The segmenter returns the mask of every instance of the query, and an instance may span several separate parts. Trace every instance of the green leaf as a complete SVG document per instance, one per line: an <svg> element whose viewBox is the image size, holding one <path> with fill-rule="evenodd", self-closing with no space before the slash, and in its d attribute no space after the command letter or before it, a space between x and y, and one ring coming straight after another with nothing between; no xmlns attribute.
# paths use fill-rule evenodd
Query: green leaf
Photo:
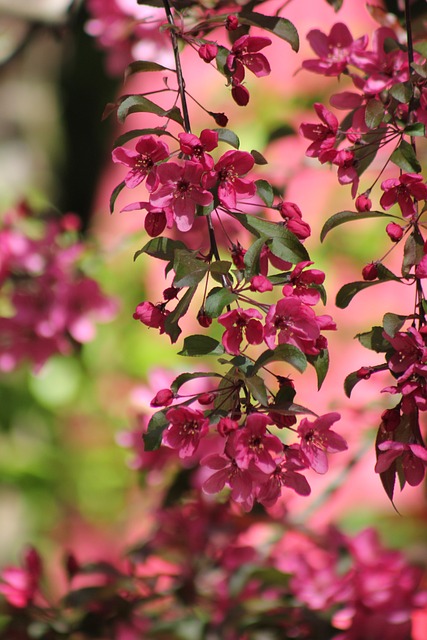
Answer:
<svg viewBox="0 0 427 640"><path fill-rule="evenodd" d="M352 372L352 373L348 375L345 379L344 384L345 395L350 399L353 388L364 378L360 378L357 374L357 372Z"/></svg>
<svg viewBox="0 0 427 640"><path fill-rule="evenodd" d="M173 281L173 286L180 288L196 285L204 278L209 269L209 264L197 259L186 250L178 250L175 251L173 268L175 272L175 277Z"/></svg>
<svg viewBox="0 0 427 640"><path fill-rule="evenodd" d="M227 275L232 265L232 261L218 260L217 260L213 262L208 266L208 269L213 276L215 274L220 275Z"/></svg>
<svg viewBox="0 0 427 640"><path fill-rule="evenodd" d="M343 2L343 0L327 0L328 4L329 4L334 8L335 12L338 12L342 6Z"/></svg>
<svg viewBox="0 0 427 640"><path fill-rule="evenodd" d="M421 166L416 156L412 145L402 139L397 149L390 155L390 160L399 167L405 172L420 173L421 171Z"/></svg>
<svg viewBox="0 0 427 640"><path fill-rule="evenodd" d="M166 418L166 409L155 412L148 423L147 432L143 435L144 447L146 451L152 451L157 449L161 446L163 432L168 426L169 422Z"/></svg>
<svg viewBox="0 0 427 640"><path fill-rule="evenodd" d="M232 131L228 129L224 128L213 129L218 133L218 141L224 142L228 144L236 149L239 149L240 143L238 136Z"/></svg>
<svg viewBox="0 0 427 640"><path fill-rule="evenodd" d="M392 313L386 313L383 318L383 329L389 336L393 338L397 332L401 329L407 319L407 316L399 315Z"/></svg>
<svg viewBox="0 0 427 640"><path fill-rule="evenodd" d="M181 333L181 329L178 324L179 319L184 316L188 309L192 299L197 289L197 286L193 286L188 289L175 308L165 319L165 332L171 338L171 342L175 343Z"/></svg>
<svg viewBox="0 0 427 640"><path fill-rule="evenodd" d="M421 56L422 56L427 59L427 40L423 40L414 44L414 50L421 54Z"/></svg>
<svg viewBox="0 0 427 640"><path fill-rule="evenodd" d="M370 129L374 129L378 128L383 119L385 111L384 106L381 102L375 99L370 99L367 103L365 113L365 120L366 126Z"/></svg>
<svg viewBox="0 0 427 640"><path fill-rule="evenodd" d="M174 254L177 249L188 252L185 244L180 241L164 237L156 237L146 243L146 245L135 253L134 260L135 260L141 255L145 253L153 257L170 262L174 260Z"/></svg>
<svg viewBox="0 0 427 640"><path fill-rule="evenodd" d="M412 97L413 91L412 86L410 82L400 82L402 83L397 83L390 87L389 92L398 102L403 103L409 103Z"/></svg>
<svg viewBox="0 0 427 640"><path fill-rule="evenodd" d="M387 352L390 348L390 344L383 336L383 332L384 330L382 326L375 326L368 332L360 333L355 336L364 347L378 353L383 353Z"/></svg>
<svg viewBox="0 0 427 640"><path fill-rule="evenodd" d="M237 384L240 380L239 376L242 374L236 374L235 368L233 367L222 378L217 388L218 392L214 401L214 409L217 410L230 411L236 408L239 404L240 388Z"/></svg>
<svg viewBox="0 0 427 640"><path fill-rule="evenodd" d="M273 403L269 405L269 409L278 413L282 415L302 415L306 414L318 417L316 413L305 407L301 405L290 402L277 405Z"/></svg>
<svg viewBox="0 0 427 640"><path fill-rule="evenodd" d="M224 348L219 341L211 337L203 335L190 335L185 338L183 348L178 354L182 356L192 356L190 357L205 355L220 355L224 353Z"/></svg>
<svg viewBox="0 0 427 640"><path fill-rule="evenodd" d="M140 112L146 112L153 113L159 116L168 118L182 125L183 125L183 119L179 108L175 106L168 110L163 109L158 105L141 95L129 95L124 98L118 108L117 115L119 122L123 123L129 114Z"/></svg>
<svg viewBox="0 0 427 640"><path fill-rule="evenodd" d="M259 152L255 150L251 150L251 152L250 152L254 160L257 165L264 165L268 164L268 162L263 155Z"/></svg>
<svg viewBox="0 0 427 640"><path fill-rule="evenodd" d="M172 383L170 388L173 393L177 394L179 390L183 385L191 380L200 378L211 377L218 377L223 378L220 374L212 372L189 372L178 375Z"/></svg>
<svg viewBox="0 0 427 640"><path fill-rule="evenodd" d="M226 63L228 56L230 53L229 49L222 46L218 45L218 51L216 57L216 62L217 68L220 73L229 77L230 73L226 67Z"/></svg>
<svg viewBox="0 0 427 640"><path fill-rule="evenodd" d="M222 313L225 306L230 305L233 301L237 299L237 295L233 293L225 287L214 287L208 294L206 298L204 308L206 315L212 318L216 318Z"/></svg>
<svg viewBox="0 0 427 640"><path fill-rule="evenodd" d="M421 123L422 122L418 122L416 123L410 124L405 127L404 132L405 134L410 136L413 137L424 137L426 132L425 131L425 124Z"/></svg>
<svg viewBox="0 0 427 640"><path fill-rule="evenodd" d="M254 12L246 11L243 9L239 14L239 23L260 27L287 41L296 53L299 49L299 43L298 32L292 23L288 19L271 16L267 16Z"/></svg>
<svg viewBox="0 0 427 640"><path fill-rule="evenodd" d="M356 172L358 176L361 176L370 165L375 158L381 143L387 131L387 127L381 127L375 130L372 130L362 137L362 143L354 150Z"/></svg>
<svg viewBox="0 0 427 640"><path fill-rule="evenodd" d="M175 73L176 71L155 62L149 61L142 61L138 60L130 63L127 67L124 76L125 82L129 76L135 74L135 73L146 72L171 71Z"/></svg>
<svg viewBox="0 0 427 640"><path fill-rule="evenodd" d="M129 141L137 137L145 135L151 135L164 136L174 137L169 132L162 128L158 127L152 128L147 128L131 130L119 136L114 142L113 147L115 148L121 146L125 144Z"/></svg>
<svg viewBox="0 0 427 640"><path fill-rule="evenodd" d="M258 238L249 248L246 252L244 256L245 272L245 276L248 281L254 276L260 274L260 255L263 248L265 244L265 238Z"/></svg>
<svg viewBox="0 0 427 640"><path fill-rule="evenodd" d="M404 250L404 256L402 266L402 274L404 277L408 276L412 268L420 262L424 254L424 241L418 227L414 227L412 232L408 237L405 243Z"/></svg>
<svg viewBox="0 0 427 640"><path fill-rule="evenodd" d="M311 355L307 356L307 361L314 367L317 377L318 389L319 391L326 377L329 367L329 356L328 349L322 349L319 354L315 355Z"/></svg>
<svg viewBox="0 0 427 640"><path fill-rule="evenodd" d="M302 252L300 246L304 249L304 257L306 252L306 251L302 244L299 246L293 242L293 237L291 240L283 238L274 238L266 241L266 243L273 255L285 261L295 264L306 259L302 256Z"/></svg>
<svg viewBox="0 0 427 640"><path fill-rule="evenodd" d="M386 218L395 217L388 214L378 211L361 212L361 213L349 211L341 211L330 217L323 226L320 236L322 242L330 231L336 227L347 222L355 221L364 219L385 217Z"/></svg>
<svg viewBox="0 0 427 640"><path fill-rule="evenodd" d="M110 213L113 213L116 200L118 196L125 186L125 181L123 181L115 187L111 195L110 200Z"/></svg>
<svg viewBox="0 0 427 640"><path fill-rule="evenodd" d="M304 353L296 346L288 344L283 344L278 346L273 350L269 349L263 352L254 363L253 370L253 375L261 368L271 362L283 361L289 363L301 373L307 368L307 359Z"/></svg>
<svg viewBox="0 0 427 640"><path fill-rule="evenodd" d="M255 181L256 188L257 190L257 194L269 208L272 206L274 201L274 194L273 189L271 185L268 181L261 179Z"/></svg>
<svg viewBox="0 0 427 640"><path fill-rule="evenodd" d="M356 294L361 291L372 286L380 284L383 280L377 280L375 281L360 281L349 283L345 285L341 288L337 294L336 299L336 306L342 309L346 308Z"/></svg>
<svg viewBox="0 0 427 640"><path fill-rule="evenodd" d="M381 263L377 263L377 266L378 278L383 281L392 280L397 282L401 282L401 279Z"/></svg>
<svg viewBox="0 0 427 640"><path fill-rule="evenodd" d="M251 377L245 378L245 383L251 394L255 400L259 402L263 406L268 406L268 401L267 390L263 379L256 375L252 375Z"/></svg>

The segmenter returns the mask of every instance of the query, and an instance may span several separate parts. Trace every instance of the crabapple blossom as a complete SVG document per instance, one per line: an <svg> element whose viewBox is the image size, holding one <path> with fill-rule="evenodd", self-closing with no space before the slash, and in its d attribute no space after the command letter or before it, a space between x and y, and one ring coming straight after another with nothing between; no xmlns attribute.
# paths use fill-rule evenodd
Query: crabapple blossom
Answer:
<svg viewBox="0 0 427 640"><path fill-rule="evenodd" d="M239 308L228 312L222 315L218 318L218 322L226 328L222 338L223 344L228 353L235 355L239 355L240 351L240 346L243 339L243 331L245 331L246 338L249 344L261 344L264 334L262 323L260 321L262 315L257 309L248 309L244 310Z"/></svg>
<svg viewBox="0 0 427 640"><path fill-rule="evenodd" d="M384 441L378 445L379 453L375 469L376 473L382 473L388 469L396 460L400 459L404 476L409 485L416 486L420 484L424 479L427 462L427 451L425 447L419 444L413 443L405 443L394 441Z"/></svg>
<svg viewBox="0 0 427 640"><path fill-rule="evenodd" d="M301 439L300 444L301 450L307 459L311 467L318 473L324 474L328 469L328 464L327 453L334 453L346 450L349 447L343 437L331 429L332 424L340 419L340 414L336 412L332 412L321 416L312 421L306 418L302 419L298 427L298 434Z"/></svg>
<svg viewBox="0 0 427 640"><path fill-rule="evenodd" d="M384 210L388 210L397 202L404 218L412 218L417 212L415 201L427 200L427 186L423 181L422 175L411 173L404 173L397 178L386 179L381 183L381 187L384 192L380 199L380 203Z"/></svg>
<svg viewBox="0 0 427 640"><path fill-rule="evenodd" d="M180 458L184 458L192 456L198 448L201 438L207 434L208 430L209 420L204 417L201 411L185 407L175 407L168 410L166 414L166 418L170 424L168 428L163 433L163 443L170 448L177 449Z"/></svg>
<svg viewBox="0 0 427 640"><path fill-rule="evenodd" d="M348 66L354 57L365 49L368 43L368 36L364 36L356 40L354 40L347 26L343 23L336 23L331 29L329 35L325 34L318 29L311 30L307 35L307 39L318 59L307 60L303 61L303 68L327 76L337 76L346 71Z"/></svg>
<svg viewBox="0 0 427 640"><path fill-rule="evenodd" d="M219 182L218 189L218 196L221 204L230 209L235 209L237 203L237 199L248 199L254 196L256 192L256 188L254 182L243 177L254 167L254 160L251 154L239 151L229 150L223 154L216 164L214 169L217 173Z"/></svg>
<svg viewBox="0 0 427 640"><path fill-rule="evenodd" d="M275 470L276 466L273 456L283 453L283 445L277 437L267 432L267 426L272 423L269 417L265 415L257 413L252 413L248 417L243 428L235 432L233 443L235 452L235 459L240 469L250 469L255 467L263 473L267 474L271 473Z"/></svg>
<svg viewBox="0 0 427 640"><path fill-rule="evenodd" d="M170 152L167 144L157 137L149 135L144 135L139 138L135 146L135 151L130 150L125 147L118 147L113 150L112 154L112 158L115 163L119 163L129 167L129 171L126 175L124 180L127 187L131 188L135 188L145 180L148 191L152 191L157 187L158 183L156 168L157 163L169 157Z"/></svg>
<svg viewBox="0 0 427 640"><path fill-rule="evenodd" d="M302 123L299 130L301 135L308 139L313 141L306 151L306 155L310 157L321 157L324 152L330 150L335 146L339 125L337 117L320 103L314 103L314 108L316 112L323 124L316 124Z"/></svg>

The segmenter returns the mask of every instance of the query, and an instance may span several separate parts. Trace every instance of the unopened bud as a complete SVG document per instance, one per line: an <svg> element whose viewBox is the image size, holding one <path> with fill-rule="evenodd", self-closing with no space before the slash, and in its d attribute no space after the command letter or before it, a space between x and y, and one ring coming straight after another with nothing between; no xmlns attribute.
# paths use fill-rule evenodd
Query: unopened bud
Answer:
<svg viewBox="0 0 427 640"><path fill-rule="evenodd" d="M392 241L393 242L397 242L402 238L404 231L404 230L399 224L395 223L391 222L393 223L389 223L386 227L386 231L389 237Z"/></svg>
<svg viewBox="0 0 427 640"><path fill-rule="evenodd" d="M214 400L215 396L213 393L204 393L199 396L198 399L199 404L203 405L207 405L211 404Z"/></svg>
<svg viewBox="0 0 427 640"><path fill-rule="evenodd" d="M170 389L161 389L156 395L150 402L150 406L155 407L169 406L172 402L174 398L174 395Z"/></svg>
<svg viewBox="0 0 427 640"><path fill-rule="evenodd" d="M378 276L378 269L376 264L374 263L370 263L363 268L362 273L363 279L366 281L371 281L375 280Z"/></svg>
<svg viewBox="0 0 427 640"><path fill-rule="evenodd" d="M228 17L227 15L225 26L228 31L232 31L236 30L239 26L238 18L234 15L229 15Z"/></svg>
<svg viewBox="0 0 427 640"><path fill-rule="evenodd" d="M207 328L212 324L212 318L207 315L206 314L202 308L197 315L197 319L199 323L202 327Z"/></svg>
<svg viewBox="0 0 427 640"><path fill-rule="evenodd" d="M367 212L371 210L372 206L372 202L368 196L368 192L365 192L357 197L355 203L356 208L358 212Z"/></svg>

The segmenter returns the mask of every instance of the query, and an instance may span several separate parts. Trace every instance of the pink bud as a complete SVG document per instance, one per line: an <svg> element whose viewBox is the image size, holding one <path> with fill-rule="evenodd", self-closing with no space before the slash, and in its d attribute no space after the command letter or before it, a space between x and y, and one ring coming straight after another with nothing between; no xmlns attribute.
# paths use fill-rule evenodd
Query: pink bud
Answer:
<svg viewBox="0 0 427 640"><path fill-rule="evenodd" d="M229 31L233 31L235 30L239 27L239 23L237 17L234 15L230 15L228 16L227 16L225 25L227 30Z"/></svg>
<svg viewBox="0 0 427 640"><path fill-rule="evenodd" d="M250 290L253 291L264 292L273 290L273 286L269 279L265 276L261 275L256 275L251 279L250 284Z"/></svg>
<svg viewBox="0 0 427 640"><path fill-rule="evenodd" d="M370 263L363 268L362 273L363 279L366 281L371 281L375 280L378 276L378 272L377 265L374 263Z"/></svg>
<svg viewBox="0 0 427 640"><path fill-rule="evenodd" d="M212 318L211 318L205 314L205 313L202 308L197 315L197 319L199 323L202 327L207 328L212 324Z"/></svg>
<svg viewBox="0 0 427 640"><path fill-rule="evenodd" d="M366 380L370 378L372 373L372 369L369 367L361 367L356 373L357 377L360 379L366 379Z"/></svg>
<svg viewBox="0 0 427 640"><path fill-rule="evenodd" d="M216 396L212 393L204 393L199 396L198 399L199 404L204 405L208 405L212 403L215 397Z"/></svg>
<svg viewBox="0 0 427 640"><path fill-rule="evenodd" d="M368 196L368 192L365 192L357 197L355 203L356 208L358 212L367 212L371 210L372 206L372 202Z"/></svg>
<svg viewBox="0 0 427 640"><path fill-rule="evenodd" d="M402 238L404 231L404 230L399 224L392 222L393 223L389 223L386 227L386 231L392 242L397 242Z"/></svg>
<svg viewBox="0 0 427 640"><path fill-rule="evenodd" d="M177 298L177 294L179 293L180 289L172 286L167 288L163 291L163 298L165 301L169 301L173 299Z"/></svg>
<svg viewBox="0 0 427 640"><path fill-rule="evenodd" d="M242 84L236 83L232 88L232 96L237 105L241 106L245 106L248 104L250 96L249 91Z"/></svg>
<svg viewBox="0 0 427 640"><path fill-rule="evenodd" d="M163 211L157 212L149 211L146 215L144 222L144 227L150 237L156 237L160 235L164 230L167 222L165 212Z"/></svg>
<svg viewBox="0 0 427 640"><path fill-rule="evenodd" d="M228 119L226 115L224 113L220 112L212 112L208 111L208 114L212 117L213 117L217 125L221 127L226 127L228 123Z"/></svg>
<svg viewBox="0 0 427 640"><path fill-rule="evenodd" d="M170 389L163 389L158 391L155 397L150 401L150 406L154 407L158 407L167 406L171 405L174 398L174 395Z"/></svg>
<svg viewBox="0 0 427 640"><path fill-rule="evenodd" d="M388 431L393 431L399 426L401 419L399 408L397 407L391 409L387 409L382 413L381 417L384 428Z"/></svg>
<svg viewBox="0 0 427 640"><path fill-rule="evenodd" d="M217 425L217 429L220 435L224 437L228 436L232 432L238 430L238 423L234 420L230 418L226 417L220 419Z"/></svg>
<svg viewBox="0 0 427 640"><path fill-rule="evenodd" d="M218 48L216 44L205 43L201 45L198 51L198 53L201 59L208 63L215 59L218 52Z"/></svg>

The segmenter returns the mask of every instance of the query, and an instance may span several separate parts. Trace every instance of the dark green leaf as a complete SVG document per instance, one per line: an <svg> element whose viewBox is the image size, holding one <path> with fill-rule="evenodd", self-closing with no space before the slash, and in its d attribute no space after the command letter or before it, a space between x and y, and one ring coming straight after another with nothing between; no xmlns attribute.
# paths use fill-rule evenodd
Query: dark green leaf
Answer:
<svg viewBox="0 0 427 640"><path fill-rule="evenodd" d="M218 377L223 378L220 374L212 372L190 372L181 374L175 378L171 385L171 391L175 394L177 394L179 390L183 385L191 380L200 378L211 377Z"/></svg>
<svg viewBox="0 0 427 640"><path fill-rule="evenodd" d="M225 376L223 376L217 388L218 392L214 401L214 406L215 410L229 411L234 409L239 405L240 389L237 383L239 382L239 375L236 375L234 366Z"/></svg>
<svg viewBox="0 0 427 640"><path fill-rule="evenodd" d="M138 60L130 63L126 69L124 75L125 81L131 75L141 72L150 72L167 71L171 71L175 73L175 70L166 67L162 65L155 62L149 61L142 61Z"/></svg>
<svg viewBox="0 0 427 640"><path fill-rule="evenodd" d="M125 181L123 181L115 187L111 195L110 200L110 213L113 213L116 200L118 196L125 186Z"/></svg>
<svg viewBox="0 0 427 640"><path fill-rule="evenodd" d="M330 4L334 9L337 13L342 6L343 2L343 0L327 0L328 4Z"/></svg>
<svg viewBox="0 0 427 640"><path fill-rule="evenodd" d="M320 236L322 243L326 236L331 230L340 225L347 222L360 220L370 218L376 218L380 217L389 218L394 216L378 211L361 212L361 213L349 211L341 211L330 217L323 226Z"/></svg>
<svg viewBox="0 0 427 640"><path fill-rule="evenodd" d="M145 135L151 135L164 136L174 137L169 132L162 128L158 127L148 128L131 130L119 136L114 142L113 147L115 148L121 146L125 144L129 141L137 137Z"/></svg>
<svg viewBox="0 0 427 640"><path fill-rule="evenodd" d="M291 136L296 134L295 128L288 124L284 124L277 127L270 131L268 135L267 144L269 144L274 141L286 137Z"/></svg>
<svg viewBox="0 0 427 640"><path fill-rule="evenodd" d="M398 102L403 103L409 103L412 97L413 91L412 86L410 82L403 82L395 84L389 88L389 92Z"/></svg>
<svg viewBox="0 0 427 640"><path fill-rule="evenodd" d="M211 337L203 335L190 335L185 338L183 348L178 355L187 356L216 355L220 355L224 353L224 348L219 341Z"/></svg>
<svg viewBox="0 0 427 640"><path fill-rule="evenodd" d="M255 184L257 189L257 194L269 208L272 206L274 201L274 194L273 189L269 182L263 179L255 180Z"/></svg>
<svg viewBox="0 0 427 640"><path fill-rule="evenodd" d="M169 422L166 418L166 413L167 409L164 409L153 414L148 424L147 431L143 436L144 445L145 451L152 451L157 449L161 446L163 432L168 426Z"/></svg>
<svg viewBox="0 0 427 640"><path fill-rule="evenodd" d="M175 253L173 268L175 272L175 277L173 281L173 286L178 287L184 287L196 285L204 278L209 269L209 264L201 260L196 259L192 254L189 254L187 250L181 250L177 249Z"/></svg>
<svg viewBox="0 0 427 640"><path fill-rule="evenodd" d="M383 332L384 330L382 326L375 326L368 332L360 333L355 336L364 347L378 353L384 353L390 349L390 344L383 336Z"/></svg>
<svg viewBox="0 0 427 640"><path fill-rule="evenodd" d="M180 249L178 250L187 251L191 255L186 248L185 244L180 241L164 237L158 237L152 239L142 248L135 253L134 260L135 260L141 255L145 253L153 257L170 262L174 260L175 250Z"/></svg>
<svg viewBox="0 0 427 640"><path fill-rule="evenodd" d="M399 147L390 155L390 160L399 167L405 172L420 173L421 171L421 166L416 156L412 145L404 140L402 140L399 145Z"/></svg>
<svg viewBox="0 0 427 640"><path fill-rule="evenodd" d="M123 123L128 115L138 112L146 112L153 113L159 116L168 118L182 125L183 123L183 119L180 110L175 106L168 110L163 109L158 105L141 95L130 95L125 97L119 106L117 111L117 115L119 122Z"/></svg>
<svg viewBox="0 0 427 640"><path fill-rule="evenodd" d="M365 120L366 126L370 129L375 129L379 126L383 119L385 110L383 103L375 99L370 99L367 103L365 113Z"/></svg>
<svg viewBox="0 0 427 640"><path fill-rule="evenodd" d="M401 279L397 276L381 263L377 263L377 267L378 277L379 279L384 281L391 280L399 282L401 282Z"/></svg>
<svg viewBox="0 0 427 640"><path fill-rule="evenodd" d="M423 78L427 78L427 64L425 61L423 64L419 64L412 62L411 66L416 72L419 75Z"/></svg>
<svg viewBox="0 0 427 640"><path fill-rule="evenodd" d="M221 364L231 364L237 368L245 375L243 376L248 376L252 375L253 367L253 362L243 355L233 357L230 361L220 360Z"/></svg>
<svg viewBox="0 0 427 640"><path fill-rule="evenodd" d="M419 53L425 58L427 59L427 40L423 40L414 44L414 49Z"/></svg>
<svg viewBox="0 0 427 640"><path fill-rule="evenodd" d="M285 261L295 264L306 259L305 257L306 251L301 243L297 244L293 242L293 238L291 236L290 240L287 238L273 238L266 243L273 255Z"/></svg>
<svg viewBox="0 0 427 640"><path fill-rule="evenodd" d="M251 377L245 378L245 383L251 394L255 400L259 402L263 406L268 406L268 401L267 390L265 386L264 380L260 377L256 375L252 375Z"/></svg>
<svg viewBox="0 0 427 640"><path fill-rule="evenodd" d="M357 374L357 372L352 372L352 373L348 375L345 379L344 384L345 395L350 399L353 388L364 378L360 378Z"/></svg>
<svg viewBox="0 0 427 640"><path fill-rule="evenodd" d="M306 414L311 415L317 417L317 414L305 407L291 402L287 404L285 403L278 405L274 403L269 405L269 409L276 412L282 415L299 415Z"/></svg>
<svg viewBox="0 0 427 640"><path fill-rule="evenodd" d="M307 359L304 353L300 349L293 345L287 344L278 345L274 350L269 349L263 352L254 363L253 370L254 375L261 368L271 362L283 361L290 364L302 373L306 369L307 363Z"/></svg>
<svg viewBox="0 0 427 640"><path fill-rule="evenodd" d="M399 315L392 313L386 313L383 318L383 326L384 330L390 337L394 337L397 332L401 329L405 322L408 316Z"/></svg>
<svg viewBox="0 0 427 640"><path fill-rule="evenodd" d="M257 165L264 165L268 164L268 162L263 155L259 152L255 150L251 150L251 152L250 152L254 160Z"/></svg>
<svg viewBox="0 0 427 640"><path fill-rule="evenodd" d="M329 354L327 349L322 349L319 354L314 356L312 355L307 356L307 361L314 367L317 377L318 389L319 391L324 381L328 371L329 367Z"/></svg>
<svg viewBox="0 0 427 640"><path fill-rule="evenodd" d="M412 232L408 237L405 243L404 250L404 256L402 266L402 274L404 277L408 276L412 268L420 262L424 254L424 243L423 238L418 229L418 227L414 227Z"/></svg>
<svg viewBox="0 0 427 640"><path fill-rule="evenodd" d="M229 49L222 46L218 46L218 51L216 57L216 63L218 71L224 75L230 76L230 73L226 66L226 63L228 56L230 53Z"/></svg>
<svg viewBox="0 0 427 640"><path fill-rule="evenodd" d="M425 136L425 124L421 123L422 122L418 122L416 123L410 124L405 127L404 132L406 135L413 136L418 137L416 136L423 137Z"/></svg>
<svg viewBox="0 0 427 640"><path fill-rule="evenodd" d="M237 295L233 293L225 287L214 287L208 294L206 298L204 308L206 315L212 318L216 318L222 313L225 306L230 305L233 301L237 299Z"/></svg>
<svg viewBox="0 0 427 640"><path fill-rule="evenodd" d="M220 128L218 129L214 129L218 134L218 141L224 142L228 144L236 149L239 149L240 143L238 136L232 131L228 129L224 128Z"/></svg>
<svg viewBox="0 0 427 640"><path fill-rule="evenodd" d="M365 144L361 144L354 150L356 172L358 176L361 176L370 165L376 156L383 138L387 131L387 127L381 127L375 130L371 130L366 136L362 137L362 142Z"/></svg>
<svg viewBox="0 0 427 640"><path fill-rule="evenodd" d="M283 18L271 16L267 16L254 12L246 11L243 9L239 14L239 23L260 27L272 33L288 42L296 53L299 48L299 40L297 31L292 23L288 20Z"/></svg>
<svg viewBox="0 0 427 640"><path fill-rule="evenodd" d="M165 333L170 336L172 344L173 342L174 344L181 333L181 330L178 324L179 319L185 315L188 309L192 299L197 289L197 286L193 286L188 289L175 308L165 319Z"/></svg>
<svg viewBox="0 0 427 640"><path fill-rule="evenodd" d="M208 266L208 269L212 275L214 274L225 275L228 273L232 264L230 261L221 260L217 260L213 262Z"/></svg>
<svg viewBox="0 0 427 640"><path fill-rule="evenodd" d="M260 255L263 248L265 244L265 238L258 238L249 248L246 252L244 256L245 272L245 276L248 281L254 276L260 274Z"/></svg>
<svg viewBox="0 0 427 640"><path fill-rule="evenodd" d="M356 294L361 291L367 288L380 284L383 280L377 280L375 281L361 281L349 283L345 285L341 288L337 294L336 299L336 306L341 309L346 308Z"/></svg>

